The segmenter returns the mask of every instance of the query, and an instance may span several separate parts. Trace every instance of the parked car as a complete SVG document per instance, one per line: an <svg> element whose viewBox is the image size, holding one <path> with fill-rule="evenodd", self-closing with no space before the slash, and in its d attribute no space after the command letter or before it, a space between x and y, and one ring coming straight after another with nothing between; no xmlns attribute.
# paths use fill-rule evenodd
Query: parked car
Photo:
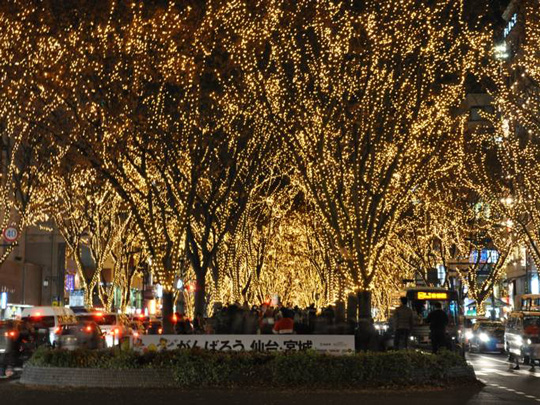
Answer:
<svg viewBox="0 0 540 405"><path fill-rule="evenodd" d="M517 366L522 359L524 364L534 364L540 361L540 312L528 311L515 311L510 313L506 323L504 339L505 349L509 353L510 359L515 361Z"/></svg>
<svg viewBox="0 0 540 405"><path fill-rule="evenodd" d="M82 321L75 325L70 325L62 327L59 333L58 343L58 347L69 350L74 350L78 348L97 349L101 349L105 347L105 337L99 326L94 321Z"/></svg>
<svg viewBox="0 0 540 405"><path fill-rule="evenodd" d="M63 326L78 324L74 313L71 309L63 307L44 307L33 307L24 309L21 315L21 319L25 324L30 325L42 336L48 333L47 342L42 342L55 346L57 342L57 334Z"/></svg>
<svg viewBox="0 0 540 405"><path fill-rule="evenodd" d="M498 321L484 320L479 320L472 326L472 336L469 340L469 347L470 351L487 352L505 352L504 343L505 328L503 323Z"/></svg>

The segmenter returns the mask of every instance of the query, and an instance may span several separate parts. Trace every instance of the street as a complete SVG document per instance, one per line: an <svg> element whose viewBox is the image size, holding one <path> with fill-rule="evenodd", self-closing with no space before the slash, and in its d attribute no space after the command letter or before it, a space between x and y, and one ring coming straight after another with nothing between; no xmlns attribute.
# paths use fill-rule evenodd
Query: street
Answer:
<svg viewBox="0 0 540 405"><path fill-rule="evenodd" d="M520 365L520 370L513 370L505 355L499 354L476 354L468 353L468 359L474 367L477 378L486 385L486 391L501 395L505 392L513 395L512 403L527 403L540 402L540 368L536 368L536 372L530 372L530 366Z"/></svg>
<svg viewBox="0 0 540 405"><path fill-rule="evenodd" d="M521 366L521 370L511 370L504 354L468 354L468 359L474 367L478 377L486 386L472 385L458 386L442 389L437 388L417 390L351 391L318 391L315 386L313 391L257 389L197 389L191 390L169 389L93 389L51 388L24 387L12 380L0 380L0 396L3 405L25 405L29 403L38 403L42 405L73 402L82 405L99 403L103 405L125 403L132 405L153 403L157 405L178 402L197 405L217 403L227 405L258 403L265 405L298 404L327 405L337 404L341 405L356 404L360 401L364 404L398 404L409 403L430 405L435 402L439 405L468 404L472 405L487 404L530 404L540 402L540 370L536 373L529 372L529 366Z"/></svg>

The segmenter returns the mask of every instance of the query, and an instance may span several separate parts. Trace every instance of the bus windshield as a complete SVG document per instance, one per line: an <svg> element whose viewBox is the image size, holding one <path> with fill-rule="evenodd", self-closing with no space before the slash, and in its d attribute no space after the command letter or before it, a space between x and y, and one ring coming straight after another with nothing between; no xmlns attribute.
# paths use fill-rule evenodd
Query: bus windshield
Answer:
<svg viewBox="0 0 540 405"><path fill-rule="evenodd" d="M411 303L411 307L417 317L418 324L425 324L425 321L429 313L436 309L435 306L435 302L441 302L442 310L447 313L449 320L449 325L455 325L458 311L457 304L455 301L442 301L420 300L413 300Z"/></svg>

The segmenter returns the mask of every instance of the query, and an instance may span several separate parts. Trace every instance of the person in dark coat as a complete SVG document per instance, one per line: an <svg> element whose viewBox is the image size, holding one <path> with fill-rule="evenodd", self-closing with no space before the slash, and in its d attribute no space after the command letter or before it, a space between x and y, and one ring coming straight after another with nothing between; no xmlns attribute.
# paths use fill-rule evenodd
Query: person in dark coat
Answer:
<svg viewBox="0 0 540 405"><path fill-rule="evenodd" d="M437 353L440 348L443 347L449 348L449 346L446 337L446 326L448 325L449 321L447 314L442 310L442 306L440 302L435 302L434 305L435 309L427 315L426 321L430 327L430 333L432 348L433 353Z"/></svg>

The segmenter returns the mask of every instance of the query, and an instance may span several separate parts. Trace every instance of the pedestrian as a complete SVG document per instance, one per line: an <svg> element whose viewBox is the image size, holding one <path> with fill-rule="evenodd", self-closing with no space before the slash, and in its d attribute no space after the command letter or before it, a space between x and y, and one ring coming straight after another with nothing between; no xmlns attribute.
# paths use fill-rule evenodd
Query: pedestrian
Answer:
<svg viewBox="0 0 540 405"><path fill-rule="evenodd" d="M414 321L414 315L412 310L407 306L408 300L406 297L400 297L401 305L396 309L393 317L393 321L395 330L394 344L394 348L398 350L403 349L401 348L407 349L410 334L413 327Z"/></svg>
<svg viewBox="0 0 540 405"><path fill-rule="evenodd" d="M198 313L193 320L192 326L193 328L193 333L198 334L204 334L206 330L206 321L204 317L203 317L201 313Z"/></svg>
<svg viewBox="0 0 540 405"><path fill-rule="evenodd" d="M191 334L193 331L192 326L190 320L184 315L186 314L176 312L175 315L176 322L175 325L175 330L176 334Z"/></svg>
<svg viewBox="0 0 540 405"><path fill-rule="evenodd" d="M275 334L294 334L294 312L287 308L282 308L282 316L274 325L272 332Z"/></svg>
<svg viewBox="0 0 540 405"><path fill-rule="evenodd" d="M446 327L449 321L447 314L442 310L442 306L440 302L434 302L433 305L435 309L427 315L426 321L429 325L430 329L430 333L432 348L433 353L437 353L441 347L445 347L449 349L449 346L446 337Z"/></svg>
<svg viewBox="0 0 540 405"><path fill-rule="evenodd" d="M262 316L260 322L260 328L261 334L271 334L275 322L274 315L272 308L268 307L262 314Z"/></svg>

